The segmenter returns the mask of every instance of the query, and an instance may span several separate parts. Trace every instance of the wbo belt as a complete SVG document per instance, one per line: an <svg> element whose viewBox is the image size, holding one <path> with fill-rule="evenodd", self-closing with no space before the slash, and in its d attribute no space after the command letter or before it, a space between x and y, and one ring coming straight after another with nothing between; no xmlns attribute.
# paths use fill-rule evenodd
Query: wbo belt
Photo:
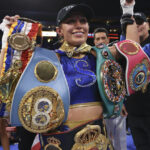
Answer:
<svg viewBox="0 0 150 150"><path fill-rule="evenodd" d="M145 92L148 84L150 80L150 60L146 54L142 49L139 44L133 41L129 40L125 40L117 43L115 45L117 49L126 59L126 66L125 77L127 92L129 96L137 91L142 90L142 92Z"/></svg>
<svg viewBox="0 0 150 150"><path fill-rule="evenodd" d="M114 58L111 54L110 51L106 45L101 45L101 48L94 47L92 48L96 51L97 57L97 63L96 70L98 86L101 98L102 98L104 105L104 118L116 117L116 116L120 115L121 110L126 93L125 85L123 79L122 69L120 65L116 62Z"/></svg>
<svg viewBox="0 0 150 150"><path fill-rule="evenodd" d="M61 65L55 53L49 50L37 47L34 52L32 57L29 63L20 78L16 87L13 99L11 111L11 116L10 121L13 126L19 126L23 125L28 131L36 133L41 133L46 132L59 126L62 122L66 120L70 103L70 97L68 85Z"/></svg>

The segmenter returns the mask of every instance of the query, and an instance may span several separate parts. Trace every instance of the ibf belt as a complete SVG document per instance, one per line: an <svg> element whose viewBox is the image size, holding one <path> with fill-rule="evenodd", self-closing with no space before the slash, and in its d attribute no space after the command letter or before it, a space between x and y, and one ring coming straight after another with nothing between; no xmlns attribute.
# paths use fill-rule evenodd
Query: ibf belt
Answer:
<svg viewBox="0 0 150 150"><path fill-rule="evenodd" d="M126 73L125 71L126 86L128 95L130 95L136 92L137 91L142 90L142 92L145 92L148 84L150 80L150 60L146 54L142 49L139 44L133 41L129 40L126 40L119 42L115 44L115 45L118 50L126 59Z"/></svg>
<svg viewBox="0 0 150 150"><path fill-rule="evenodd" d="M29 63L20 78L15 90L12 106L11 112L11 116L10 121L13 126L19 126L23 125L28 131L38 133L42 133L54 129L59 126L62 122L66 120L70 103L70 96L67 82L63 71L60 63L55 53L49 50L37 47L34 52L32 57Z"/></svg>
<svg viewBox="0 0 150 150"><path fill-rule="evenodd" d="M103 45L101 45L101 48L93 47L97 54L97 64L96 69L97 79L100 95L103 101L104 105L104 118L115 117L119 115L120 115L121 110L124 98L125 98L126 92L125 86L123 78L122 70L121 66L117 63L111 54L107 46Z"/></svg>

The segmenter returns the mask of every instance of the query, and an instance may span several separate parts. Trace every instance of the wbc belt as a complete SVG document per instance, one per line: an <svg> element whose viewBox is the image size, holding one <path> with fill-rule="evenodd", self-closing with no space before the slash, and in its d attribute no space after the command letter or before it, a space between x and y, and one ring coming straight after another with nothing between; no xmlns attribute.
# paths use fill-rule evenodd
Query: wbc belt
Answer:
<svg viewBox="0 0 150 150"><path fill-rule="evenodd" d="M60 63L55 53L49 50L37 47L33 53L32 57L26 68L22 74L19 80L14 93L11 111L11 116L10 121L12 126L19 126L23 125L28 131L36 133L41 133L46 132L59 126L62 122L66 120L70 103L70 96L67 82L63 71Z"/></svg>
<svg viewBox="0 0 150 150"><path fill-rule="evenodd" d="M115 117L119 115L120 115L121 110L124 98L125 98L126 91L125 86L123 80L122 74L122 70L121 66L117 63L111 54L107 46L105 45L101 45L101 48L99 48L93 47L97 54L97 64L96 69L97 79L100 95L103 101L104 105L104 117L106 118Z"/></svg>
<svg viewBox="0 0 150 150"><path fill-rule="evenodd" d="M127 92L129 96L137 91L142 90L142 92L146 92L145 91L150 80L150 60L146 54L142 49L139 44L133 41L129 40L125 40L117 43L115 45L118 50L126 59L126 66L125 77Z"/></svg>

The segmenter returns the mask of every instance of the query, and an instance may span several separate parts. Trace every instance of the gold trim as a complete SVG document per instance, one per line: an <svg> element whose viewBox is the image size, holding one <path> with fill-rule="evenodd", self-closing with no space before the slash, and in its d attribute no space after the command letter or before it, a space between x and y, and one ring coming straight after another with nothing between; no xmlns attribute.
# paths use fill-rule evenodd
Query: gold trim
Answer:
<svg viewBox="0 0 150 150"><path fill-rule="evenodd" d="M7 72L6 71L2 77L0 77L0 97L2 102L6 104L6 110L10 112L11 108L12 100L14 92L15 89L19 79L21 75L20 69L22 66L22 62L18 60L16 60L13 65L9 68Z"/></svg>
<svg viewBox="0 0 150 150"><path fill-rule="evenodd" d="M52 144L61 145L61 141L60 140L55 138L56 137L49 137L48 139L47 137L47 142Z"/></svg>
<svg viewBox="0 0 150 150"><path fill-rule="evenodd" d="M44 148L44 150L48 150L50 149L47 147L52 146L58 149L58 150L62 150L58 145L49 143L50 144L47 144ZM49 149L47 149L47 148L48 148Z"/></svg>
<svg viewBox="0 0 150 150"><path fill-rule="evenodd" d="M71 105L70 106L69 108L71 109L76 108L82 107L95 106L102 106L102 102L89 102L87 103L83 103Z"/></svg>
<svg viewBox="0 0 150 150"><path fill-rule="evenodd" d="M23 33L15 33L11 35L8 37L8 42L11 46L12 48L19 51L23 51L29 49L31 47L32 43L32 42L28 36Z"/></svg>
<svg viewBox="0 0 150 150"><path fill-rule="evenodd" d="M40 23L40 22L29 18L21 17L17 20L19 20L24 21L32 23Z"/></svg>
<svg viewBox="0 0 150 150"><path fill-rule="evenodd" d="M71 150L88 150L93 148L97 148L99 150L107 150L107 149L109 142L107 138L102 134L101 133L101 129L99 125L87 125L87 126L77 133L76 134L74 138L75 143L72 148Z"/></svg>
<svg viewBox="0 0 150 150"><path fill-rule="evenodd" d="M126 41L122 43L119 45L119 48L125 53L129 55L134 55L138 53L140 49L139 45L135 42L133 41ZM122 46L125 44L133 44L131 45L135 46L136 50L134 52L130 52L123 49L122 50Z"/></svg>
<svg viewBox="0 0 150 150"><path fill-rule="evenodd" d="M63 124L66 125L71 129L73 129L83 124L85 124L89 122L100 118L91 118L93 119L84 120L72 121L68 120Z"/></svg>
<svg viewBox="0 0 150 150"><path fill-rule="evenodd" d="M45 82L46 83L56 79L58 72L57 67L56 69L56 65L55 67L51 62L47 61L43 61L45 60L38 62L35 67L34 72L35 75L37 79L41 82ZM53 74L52 78L51 78L48 80L47 81L40 78L37 72L37 67L41 64L43 63L46 63L50 65L52 69L51 70L53 69ZM44 74L48 75L51 73L46 73ZM46 70L41 70L42 72Z"/></svg>
<svg viewBox="0 0 150 150"><path fill-rule="evenodd" d="M25 129L26 129L31 132L36 133L43 133L48 131L54 129L60 125L64 119L65 114L64 110L64 106L61 98L57 92L53 89L49 87L45 86L38 86L40 87L36 87L27 92L23 97L19 105L18 115L21 122ZM44 99L51 101L51 106L49 106L50 107L52 107L51 112L42 111L41 112L40 107L44 108L48 108L47 104L46 106L40 105L39 104L39 108L36 109L36 103L39 103L39 100L43 100L44 102Z"/></svg>
<svg viewBox="0 0 150 150"><path fill-rule="evenodd" d="M58 146L61 145L61 141L57 139L54 137L50 137L46 139L48 140L46 141L50 144L47 144L44 148L44 150L47 150L48 147L51 146L58 148L59 150L63 150ZM48 150L49 150L49 149L48 148Z"/></svg>

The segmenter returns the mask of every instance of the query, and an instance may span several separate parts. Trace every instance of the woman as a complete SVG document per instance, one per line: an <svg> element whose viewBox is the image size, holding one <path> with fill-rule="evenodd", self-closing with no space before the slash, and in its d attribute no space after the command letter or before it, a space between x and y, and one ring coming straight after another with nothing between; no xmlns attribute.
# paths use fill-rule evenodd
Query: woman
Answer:
<svg viewBox="0 0 150 150"><path fill-rule="evenodd" d="M58 29L57 27L57 32L63 40L63 42L61 46L56 52L64 71L67 82L69 87L70 95L70 104L69 108L68 115L66 122L61 125L56 131L45 134L41 134L41 143L43 143L42 147L45 147L45 149L51 149L52 147L64 149L68 150L73 149L84 149L86 146L86 149L98 149L98 147L105 149L110 146L111 148L109 141L106 137L105 128L103 122L103 116L102 114L103 110L100 96L98 90L96 79L96 57L92 53L91 48L86 42L88 35L89 30L89 26L88 22L94 12L88 6L80 4L82 5L70 5L63 8L58 12L57 21Z"/></svg>
<svg viewBox="0 0 150 150"><path fill-rule="evenodd" d="M86 42L88 35L89 30L89 26L88 22L90 19L92 12L91 8L85 5L70 5L63 8L58 12L57 19L57 26L58 24L57 32L63 40L61 47L55 51L59 59L66 77L70 92L70 103L68 115L66 122L62 124L55 132L51 132L46 134L41 134L41 142L42 146L46 149L50 149L54 147L57 149L75 150L78 149L106 149L108 148L112 149L108 139L106 137L103 121L103 110L100 96L98 90L96 78L96 60L95 53ZM120 56L113 45L110 50L114 57L118 59ZM97 138L92 138L93 133L95 125L100 129L97 134ZM133 39L137 41L136 34L132 35L128 31L127 35L128 39ZM128 27L128 30L130 30L134 27ZM136 33L134 29L133 31Z"/></svg>
<svg viewBox="0 0 150 150"><path fill-rule="evenodd" d="M106 136L105 127L103 123L103 115L102 100L98 91L96 72L96 55L95 51L91 50L91 46L87 45L86 42L88 36L89 28L88 22L92 16L93 12L87 5L80 4L78 5L70 5L63 8L58 12L57 21L58 26L57 31L60 36L64 40L60 48L54 52L39 48L36 48L34 53L24 72L22 73L14 93L11 114L11 122L20 123L29 131L37 133L41 133L40 138L42 148L47 149L63 149L67 150L88 149L102 149L104 150L112 148L110 143ZM115 56L117 52L114 47L110 49ZM16 116L16 110L18 110L19 116ZM32 80L28 80L30 76Z"/></svg>

